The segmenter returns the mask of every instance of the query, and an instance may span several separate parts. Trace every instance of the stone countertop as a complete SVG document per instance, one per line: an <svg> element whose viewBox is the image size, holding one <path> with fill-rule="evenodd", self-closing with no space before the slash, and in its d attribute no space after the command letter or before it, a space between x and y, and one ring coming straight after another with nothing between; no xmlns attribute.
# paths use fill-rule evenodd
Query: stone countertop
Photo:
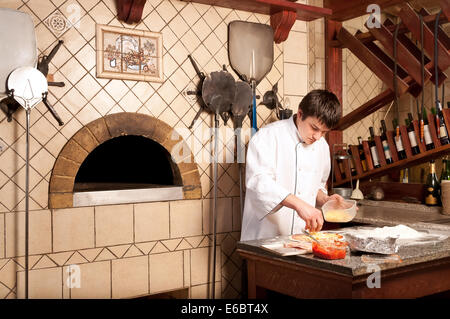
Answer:
<svg viewBox="0 0 450 319"><path fill-rule="evenodd" d="M450 216L448 215L441 214L441 209L436 207L428 207L424 205L400 203L396 202L362 200L358 202L358 210L356 215L352 222L382 226L387 225L392 226L402 224L410 226L411 225L419 222L437 224L450 224Z"/></svg>
<svg viewBox="0 0 450 319"><path fill-rule="evenodd" d="M445 234L449 236L447 240L433 244L428 243L419 245L400 247L398 255L401 259L401 263L390 261L379 257L383 255L358 252L347 253L345 259L339 260L325 260L315 257L311 254L290 256L281 256L277 254L260 247L263 243L288 240L288 236L281 236L270 239L265 239L240 242L237 243L237 248L241 250L254 252L271 258L299 264L354 277L371 274L375 271L368 266L375 264L382 270L395 269L409 265L438 260L450 257L450 226L440 225L432 225L425 223L418 223L410 225L417 230L425 230L432 234Z"/></svg>

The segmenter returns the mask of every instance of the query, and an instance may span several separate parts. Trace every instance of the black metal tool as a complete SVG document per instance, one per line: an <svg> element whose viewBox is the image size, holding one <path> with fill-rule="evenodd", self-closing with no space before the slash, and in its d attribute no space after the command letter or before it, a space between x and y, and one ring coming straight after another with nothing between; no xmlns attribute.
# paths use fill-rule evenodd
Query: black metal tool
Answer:
<svg viewBox="0 0 450 319"><path fill-rule="evenodd" d="M15 99L11 97L8 97L0 101L0 106L1 110L5 113L7 117L7 121L10 122L12 121L12 116L15 111L20 107L20 105Z"/></svg>
<svg viewBox="0 0 450 319"><path fill-rule="evenodd" d="M206 77L206 75L202 72L201 72L192 56L188 54L188 57L192 64L200 80L198 84L197 83L196 91L188 91L187 94L190 95L195 95L199 98L198 101L200 108L189 127L191 130L195 122L203 111L206 111L208 108L204 102L202 97L203 83Z"/></svg>
<svg viewBox="0 0 450 319"><path fill-rule="evenodd" d="M47 100L47 92L43 94L42 102L44 103L44 104L48 109L52 115L57 121L59 125L60 126L64 125L64 123L61 119L57 112L56 111L53 107L52 104L51 106Z"/></svg>
<svg viewBox="0 0 450 319"><path fill-rule="evenodd" d="M44 55L40 60L37 65L37 69L43 73L45 77L46 75L47 77L49 70L49 64L56 54L59 49L63 43L63 40L59 40L57 45L53 48L48 56Z"/></svg>

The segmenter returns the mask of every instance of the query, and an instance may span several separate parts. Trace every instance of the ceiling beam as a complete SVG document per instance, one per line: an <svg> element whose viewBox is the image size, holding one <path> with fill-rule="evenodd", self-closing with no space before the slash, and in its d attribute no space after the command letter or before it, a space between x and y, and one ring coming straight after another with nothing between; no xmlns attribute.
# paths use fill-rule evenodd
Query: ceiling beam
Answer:
<svg viewBox="0 0 450 319"><path fill-rule="evenodd" d="M368 14L367 9L368 5L372 4L376 4L380 6L381 11L385 8L406 2L405 0L344 0L324 0L324 7L332 10L332 15L328 18L332 20L339 21L344 21L358 17Z"/></svg>

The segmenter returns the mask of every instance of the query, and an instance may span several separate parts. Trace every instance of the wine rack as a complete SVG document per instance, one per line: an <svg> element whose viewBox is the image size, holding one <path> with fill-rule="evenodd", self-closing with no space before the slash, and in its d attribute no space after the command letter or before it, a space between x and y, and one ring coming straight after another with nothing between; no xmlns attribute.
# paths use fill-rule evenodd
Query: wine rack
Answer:
<svg viewBox="0 0 450 319"><path fill-rule="evenodd" d="M400 126L400 130L402 141L406 155L406 159L400 160L397 154L397 150L395 144L395 131L386 131L388 144L393 161L391 164L387 164L385 158L380 136L375 136L375 140L380 166L382 167L374 168L368 142L363 140L362 144L367 164L367 171L363 171L358 149L357 145L350 145L355 168L356 172L356 176L351 176L352 180L360 179L365 180L382 176L387 174L392 171L397 170L427 162L433 159L439 158L446 154L450 154L450 144L442 145L441 144L437 134L435 115L428 114L429 127L432 139L435 147L430 150L426 150L425 142L420 140L418 134L419 124L418 120L413 120L417 143L421 153L414 155L412 154L411 147L407 132L407 127L404 125ZM340 186L346 183L350 182L350 173L347 168L346 170L335 175L334 186ZM447 131L450 127L450 109L444 109L443 113ZM339 166L335 166L337 171L339 171Z"/></svg>

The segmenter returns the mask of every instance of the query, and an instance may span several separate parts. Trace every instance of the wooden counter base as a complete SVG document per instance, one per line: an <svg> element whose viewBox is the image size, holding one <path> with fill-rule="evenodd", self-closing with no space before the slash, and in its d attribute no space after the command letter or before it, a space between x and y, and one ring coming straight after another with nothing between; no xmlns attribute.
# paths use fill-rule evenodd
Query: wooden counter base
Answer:
<svg viewBox="0 0 450 319"><path fill-rule="evenodd" d="M265 288L274 291L297 298L416 298L450 290L450 257L442 259L381 271L380 288L369 288L366 281L370 275L357 276L347 275L304 265L297 262L269 256L242 249L237 249L239 255L247 261L248 283L248 299L265 298Z"/></svg>

